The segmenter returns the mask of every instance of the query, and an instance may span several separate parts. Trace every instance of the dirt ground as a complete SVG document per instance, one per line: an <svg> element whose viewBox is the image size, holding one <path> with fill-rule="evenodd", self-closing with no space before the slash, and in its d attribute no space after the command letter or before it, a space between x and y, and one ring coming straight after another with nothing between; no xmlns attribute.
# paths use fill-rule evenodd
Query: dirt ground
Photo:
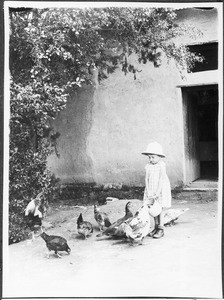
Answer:
<svg viewBox="0 0 224 300"><path fill-rule="evenodd" d="M173 197L172 208L190 208L187 212L180 217L176 225L165 228L165 236L160 239L146 238L142 246L130 246L128 242L123 240L116 240L106 237L96 238L99 230L93 216L93 206L75 206L59 203L52 205L49 213L45 220L46 224L52 223L53 227L45 230L49 234L61 235L66 238L71 249L71 255L62 252L62 259L58 258L53 254L47 259L47 249L45 243L41 237L37 237L33 243L26 241L7 246L4 252L3 267L3 297L44 297L153 297L178 297L222 298L221 279L221 237L220 220L218 210L217 192L179 192ZM100 206L101 210L108 213L112 222L124 215L124 208L128 199L109 202L105 205ZM84 219L90 221L94 226L94 234L84 241L77 233L76 225L77 217L82 211ZM135 211L140 207L141 201L137 199L131 199Z"/></svg>

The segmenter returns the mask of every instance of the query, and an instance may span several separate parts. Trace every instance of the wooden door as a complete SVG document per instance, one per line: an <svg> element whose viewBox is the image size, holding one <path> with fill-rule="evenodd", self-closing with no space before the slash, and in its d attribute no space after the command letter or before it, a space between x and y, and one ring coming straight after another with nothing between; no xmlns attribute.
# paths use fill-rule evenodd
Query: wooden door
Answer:
<svg viewBox="0 0 224 300"><path fill-rule="evenodd" d="M199 178L200 178L200 169L199 146L199 133L198 126L197 103L197 93L195 93L188 88L186 89L182 89L183 101L184 128L184 132L185 162L185 183L187 184Z"/></svg>

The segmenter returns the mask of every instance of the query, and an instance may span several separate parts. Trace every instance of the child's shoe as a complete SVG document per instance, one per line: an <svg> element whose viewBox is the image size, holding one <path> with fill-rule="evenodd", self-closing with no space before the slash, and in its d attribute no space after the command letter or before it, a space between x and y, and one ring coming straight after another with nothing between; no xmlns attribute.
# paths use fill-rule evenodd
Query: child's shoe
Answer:
<svg viewBox="0 0 224 300"><path fill-rule="evenodd" d="M157 232L158 231L158 227L155 227L148 235L149 237L153 237Z"/></svg>
<svg viewBox="0 0 224 300"><path fill-rule="evenodd" d="M154 233L153 238L160 238L164 236L164 230L159 228L155 234Z"/></svg>

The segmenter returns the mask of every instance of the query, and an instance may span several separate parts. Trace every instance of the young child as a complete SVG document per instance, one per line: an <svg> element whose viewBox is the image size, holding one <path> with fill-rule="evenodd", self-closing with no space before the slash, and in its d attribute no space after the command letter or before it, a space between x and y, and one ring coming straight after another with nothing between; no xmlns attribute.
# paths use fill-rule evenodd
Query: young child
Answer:
<svg viewBox="0 0 224 300"><path fill-rule="evenodd" d="M146 202L149 207L153 204L155 199L161 204L162 208L167 207L165 208L171 207L171 191L170 182L168 177L166 173L166 168L165 164L162 160L165 156L163 152L162 146L156 142L151 142L148 146L146 151L141 154L145 155L149 157L149 162L145 167L146 171L145 182L145 188L143 202ZM155 226L154 230L148 235L155 238L160 238L164 236L164 229L162 217L162 212L156 217L154 217L155 222Z"/></svg>

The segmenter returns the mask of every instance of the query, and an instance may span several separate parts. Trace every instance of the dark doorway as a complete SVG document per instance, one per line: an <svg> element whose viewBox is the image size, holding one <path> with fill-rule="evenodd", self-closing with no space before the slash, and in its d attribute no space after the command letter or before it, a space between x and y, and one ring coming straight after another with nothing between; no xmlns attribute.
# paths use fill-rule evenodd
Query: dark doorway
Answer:
<svg viewBox="0 0 224 300"><path fill-rule="evenodd" d="M202 86L182 88L184 113L184 129L185 150L186 168L186 181L190 182L200 178L205 179L218 179L218 85L211 85L209 86Z"/></svg>

